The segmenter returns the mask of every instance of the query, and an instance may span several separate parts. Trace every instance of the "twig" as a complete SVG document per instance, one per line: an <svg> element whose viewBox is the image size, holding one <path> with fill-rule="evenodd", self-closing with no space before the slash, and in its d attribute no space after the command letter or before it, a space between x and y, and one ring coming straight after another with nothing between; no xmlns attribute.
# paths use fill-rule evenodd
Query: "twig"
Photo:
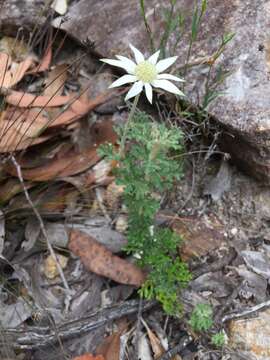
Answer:
<svg viewBox="0 0 270 360"><path fill-rule="evenodd" d="M56 264L57 269L62 280L64 286L66 290L70 293L70 289L66 280L62 269L60 264L52 246L49 240L47 232L45 228L45 226L41 216L36 208L29 195L29 193L26 187L24 182L20 165L19 165L14 156L11 156L11 159L16 169L18 177L23 189L25 196L35 215L40 225L41 231L46 241L48 248L49 251L52 257Z"/></svg>
<svg viewBox="0 0 270 360"><path fill-rule="evenodd" d="M243 317L251 314L261 310L267 307L270 307L270 300L267 301L262 303L261 303L246 309L240 312L237 312L225 315L222 319L222 321L223 323L229 320L230 320Z"/></svg>
<svg viewBox="0 0 270 360"><path fill-rule="evenodd" d="M96 197L97 201L100 208L104 216L109 223L113 222L112 221L112 220L107 211L105 206L104 205L100 189L98 188L95 189Z"/></svg>
<svg viewBox="0 0 270 360"><path fill-rule="evenodd" d="M189 336L184 336L180 341L180 343L174 347L165 352L163 355L158 358L158 360L169 360L175 357L178 353L182 351L192 342L192 338Z"/></svg>
<svg viewBox="0 0 270 360"><path fill-rule="evenodd" d="M141 326L141 322L143 321L142 316L142 299L140 296L138 312L137 317L136 331L135 336L135 350L136 358L140 358L138 357L139 351L139 342Z"/></svg>
<svg viewBox="0 0 270 360"><path fill-rule="evenodd" d="M56 326L54 330L51 326L41 327L32 327L16 329L12 328L4 330L2 328L3 340L0 337L0 346L2 346L8 342L12 345L14 349L23 350L29 349L30 350L37 349L57 343L59 339L63 340L77 336L95 330L100 327L105 325L109 322L138 312L139 300L132 300L111 307L102 309L96 312L75 320L70 321ZM157 303L154 301L143 301L142 306L142 311L145 311L153 307Z"/></svg>

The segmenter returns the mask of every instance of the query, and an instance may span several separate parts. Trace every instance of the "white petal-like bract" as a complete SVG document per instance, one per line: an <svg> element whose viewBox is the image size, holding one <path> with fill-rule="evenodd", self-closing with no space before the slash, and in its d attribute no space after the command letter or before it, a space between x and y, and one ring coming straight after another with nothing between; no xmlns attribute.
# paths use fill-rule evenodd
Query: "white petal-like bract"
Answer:
<svg viewBox="0 0 270 360"><path fill-rule="evenodd" d="M148 61L154 65L156 65L160 52L160 50L159 50L156 52L147 59L147 61Z"/></svg>
<svg viewBox="0 0 270 360"><path fill-rule="evenodd" d="M129 45L134 54L137 64L138 64L145 61L143 54L136 48L131 44Z"/></svg>
<svg viewBox="0 0 270 360"><path fill-rule="evenodd" d="M126 57L120 55L116 55L116 56L126 67L126 71L130 74L134 74L135 68L136 68L136 64L135 62L131 60Z"/></svg>
<svg viewBox="0 0 270 360"><path fill-rule="evenodd" d="M156 80L152 82L152 85L157 88L160 88L169 92L173 93L177 95L181 95L184 96L184 95L174 84L167 80Z"/></svg>
<svg viewBox="0 0 270 360"><path fill-rule="evenodd" d="M170 57L159 61L156 65L156 68L158 72L159 73L167 69L168 68L176 61L177 57L178 56L173 56L175 57Z"/></svg>
<svg viewBox="0 0 270 360"><path fill-rule="evenodd" d="M124 62L120 60L110 59L101 59L101 61L110 65L114 66L119 67L125 70L129 73L130 73L130 66L128 65Z"/></svg>
<svg viewBox="0 0 270 360"><path fill-rule="evenodd" d="M109 87L110 88L121 86L128 83L132 83L137 81L137 79L135 75L124 75L112 83Z"/></svg>
<svg viewBox="0 0 270 360"><path fill-rule="evenodd" d="M162 79L171 80L179 82L183 82L186 81L182 79L173 75L164 73L162 74L158 74L157 77L158 81L160 78L160 80Z"/></svg>
<svg viewBox="0 0 270 360"><path fill-rule="evenodd" d="M142 91L143 87L143 83L140 81L138 81L134 83L127 94L125 98L125 100L127 100L131 98L136 96L137 95Z"/></svg>
<svg viewBox="0 0 270 360"><path fill-rule="evenodd" d="M146 83L144 84L146 96L149 102L152 104L152 99L153 95L152 86L148 83Z"/></svg>

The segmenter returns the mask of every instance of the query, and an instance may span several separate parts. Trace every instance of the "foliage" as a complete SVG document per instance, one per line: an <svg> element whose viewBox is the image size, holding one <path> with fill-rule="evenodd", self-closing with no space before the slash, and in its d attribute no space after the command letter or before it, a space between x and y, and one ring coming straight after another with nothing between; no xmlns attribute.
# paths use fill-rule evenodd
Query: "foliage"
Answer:
<svg viewBox="0 0 270 360"><path fill-rule="evenodd" d="M213 323L213 318L212 320L213 315L213 311L211 306L207 304L199 304L194 307L189 323L195 332L196 331L206 331L210 329Z"/></svg>
<svg viewBox="0 0 270 360"><path fill-rule="evenodd" d="M217 64L218 60L225 50L228 44L233 38L235 34L233 33L224 34L221 39L220 43L215 51L203 59L192 62L190 61L194 44L198 39L203 20L206 13L208 4L206 0L199 2L195 1L193 12L190 22L190 27L186 26L186 17L183 11L176 6L177 0L169 0L168 5L161 7L161 14L163 18L164 30L158 44L154 44L154 36L146 17L145 0L140 0L141 11L150 42L152 51L156 48L161 50L161 55L164 59L168 54L175 55L176 50L184 35L189 31L188 39L188 43L186 56L183 67L179 69L179 77L187 78L188 70L197 66L202 65L206 67L206 76L204 88L200 105L202 109L198 109L199 114L192 114L193 120L203 122L206 117L206 111L210 103L223 94L218 90L218 86L223 83L226 78L230 73ZM183 83L183 90L184 92L185 83ZM182 112L180 116L185 116Z"/></svg>
<svg viewBox="0 0 270 360"><path fill-rule="evenodd" d="M212 334L211 341L212 345L213 345L218 348L220 348L224 346L226 342L226 338L224 333L225 332L221 331L217 333L213 335Z"/></svg>
<svg viewBox="0 0 270 360"><path fill-rule="evenodd" d="M182 134L180 130L176 128L169 129L163 124L152 122L149 116L142 112L137 111L130 126L126 128L121 127L116 128L121 142L124 133L126 141L130 144L124 155L112 146L108 144L100 149L101 154L111 160L117 161L118 165L115 171L117 182L124 186L124 201L129 213L128 244L125 250L129 253L135 254L138 259L138 263L149 270L149 275L145 283L140 290L140 294L148 299L155 298L161 302L165 311L169 314L178 314L181 307L178 300L178 293L180 288L185 286L191 277L186 265L177 257L177 251L180 240L178 236L169 229L159 228L155 225L155 216L160 207L157 195L172 188L175 181L181 177L182 173L181 164L169 155L176 151L181 151Z"/></svg>

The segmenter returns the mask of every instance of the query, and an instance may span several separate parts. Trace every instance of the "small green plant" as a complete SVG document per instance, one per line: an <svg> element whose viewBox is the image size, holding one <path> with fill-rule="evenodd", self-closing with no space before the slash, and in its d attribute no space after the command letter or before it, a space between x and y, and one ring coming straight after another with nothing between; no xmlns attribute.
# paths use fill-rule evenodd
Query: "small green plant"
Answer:
<svg viewBox="0 0 270 360"><path fill-rule="evenodd" d="M156 298L161 302L165 311L169 314L180 314L181 306L178 299L179 290L187 284L191 277L186 265L182 262L177 254L180 238L170 230L165 228L160 228L155 225L155 217L160 206L157 194L171 189L175 181L182 176L181 164L170 155L177 151L181 151L182 133L177 127L169 129L164 125L152 121L148 115L137 110L129 127L117 127L120 143L124 135L126 142L131 145L123 152L108 144L100 148L100 153L108 159L117 161L118 165L115 171L116 179L119 184L124 185L124 202L127 207L129 216L128 239L128 244L125 250L129 253L135 254L138 259L138 264L147 269L149 274L145 283L140 290L140 294L147 299Z"/></svg>
<svg viewBox="0 0 270 360"><path fill-rule="evenodd" d="M197 305L196 305L192 313L190 318L189 323L194 331L198 331L200 332L209 330L213 324L213 311L211 306L207 304L199 304Z"/></svg>
<svg viewBox="0 0 270 360"><path fill-rule="evenodd" d="M213 335L212 334L211 340L211 344L218 348L222 348L225 344L226 343L226 339L225 335L223 331L221 331L217 333Z"/></svg>

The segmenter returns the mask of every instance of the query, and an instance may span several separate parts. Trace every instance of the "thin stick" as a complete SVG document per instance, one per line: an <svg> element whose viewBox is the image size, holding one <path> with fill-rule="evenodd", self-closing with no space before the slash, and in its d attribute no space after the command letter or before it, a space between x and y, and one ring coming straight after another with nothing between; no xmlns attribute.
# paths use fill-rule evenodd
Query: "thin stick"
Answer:
<svg viewBox="0 0 270 360"><path fill-rule="evenodd" d="M223 323L229 320L230 320L243 317L251 314L261 310L267 307L270 307L270 300L267 301L259 304L258 304L249 308L245 309L241 312L238 312L225 315L222 319L222 321Z"/></svg>
<svg viewBox="0 0 270 360"><path fill-rule="evenodd" d="M104 205L100 189L98 188L95 189L96 197L97 201L100 208L104 216L109 223L113 222L112 221L112 220L109 215L107 211L105 206Z"/></svg>
<svg viewBox="0 0 270 360"><path fill-rule="evenodd" d="M26 187L24 182L20 165L19 165L14 156L11 156L11 159L16 169L18 177L23 189L25 196L35 215L40 225L41 231L46 241L48 248L49 251L52 257L56 264L57 269L62 280L64 286L66 290L70 293L70 289L64 275L63 271L56 255L52 246L49 241L47 231L46 231L44 223L41 216L36 208L29 195L29 193Z"/></svg>
<svg viewBox="0 0 270 360"><path fill-rule="evenodd" d="M5 341L11 344L13 349L24 350L29 350L40 349L46 347L51 346L57 342L59 337L62 341L80 336L88 332L93 331L117 319L136 313L138 310L138 300L131 300L120 304L117 304L111 307L101 309L93 313L84 315L84 317L62 323L57 325L57 329L55 330L50 326L41 327L31 326L33 327L11 328L5 329L0 333L4 335ZM142 311L147 311L157 304L155 301L143 301L142 306ZM3 342L0 336L0 346L3 346ZM56 335L57 332L58 338Z"/></svg>

